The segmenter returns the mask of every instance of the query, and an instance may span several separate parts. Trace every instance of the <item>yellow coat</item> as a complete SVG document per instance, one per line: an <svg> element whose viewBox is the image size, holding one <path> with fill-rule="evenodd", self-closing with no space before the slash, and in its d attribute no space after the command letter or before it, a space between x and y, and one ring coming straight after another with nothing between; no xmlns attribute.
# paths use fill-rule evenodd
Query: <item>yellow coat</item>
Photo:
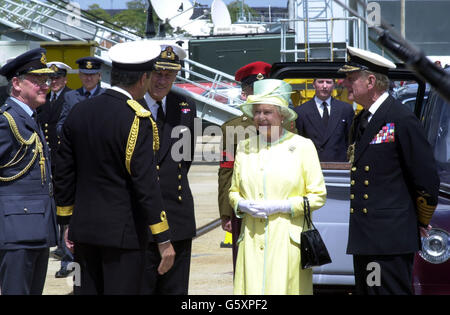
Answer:
<svg viewBox="0 0 450 315"><path fill-rule="evenodd" d="M296 135L285 130L280 140L269 145L262 142L258 143L257 136L241 141L238 146L233 175L229 196L231 205L237 216L243 218L243 222L238 243L239 247L234 284L234 294L312 294L312 269L301 270L300 263L300 235L304 221L303 202L303 196L307 196L309 200L311 211L318 209L324 205L326 197L326 189L319 161L315 147L311 140ZM255 200L291 200L291 213L276 213L265 219L255 218L236 209L240 199Z"/></svg>

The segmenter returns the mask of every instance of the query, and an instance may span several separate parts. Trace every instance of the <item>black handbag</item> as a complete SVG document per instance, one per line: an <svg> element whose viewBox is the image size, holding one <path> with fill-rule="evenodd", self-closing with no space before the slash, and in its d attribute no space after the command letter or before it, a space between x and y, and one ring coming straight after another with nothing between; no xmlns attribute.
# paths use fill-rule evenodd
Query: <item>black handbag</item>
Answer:
<svg viewBox="0 0 450 315"><path fill-rule="evenodd" d="M312 268L312 267L324 265L332 262L327 249L321 237L319 231L315 227L312 221L311 216L309 202L308 197L304 197L304 219L303 230L301 233L301 241L300 245L301 255L301 265L302 269ZM305 232L305 221L307 225L307 229Z"/></svg>

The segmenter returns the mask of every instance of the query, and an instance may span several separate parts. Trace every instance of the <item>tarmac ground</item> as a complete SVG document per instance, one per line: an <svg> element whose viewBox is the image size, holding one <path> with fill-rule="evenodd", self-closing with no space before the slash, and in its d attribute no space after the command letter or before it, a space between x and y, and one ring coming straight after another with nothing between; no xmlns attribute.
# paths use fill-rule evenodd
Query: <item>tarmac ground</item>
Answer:
<svg viewBox="0 0 450 315"><path fill-rule="evenodd" d="M232 271L232 253L231 248L221 248L220 243L225 239L225 234L220 225L209 232L198 237L193 240L189 289L189 295L229 295L233 294ZM190 186L194 197L196 221L197 228L204 226L217 219L219 216L217 201L217 189L218 185L217 176L219 167L217 163L194 163L191 168L189 174ZM73 284L72 277L55 279L55 273L60 269L60 261L50 257L46 281L43 294L46 295L67 295L72 293L73 289Z"/></svg>

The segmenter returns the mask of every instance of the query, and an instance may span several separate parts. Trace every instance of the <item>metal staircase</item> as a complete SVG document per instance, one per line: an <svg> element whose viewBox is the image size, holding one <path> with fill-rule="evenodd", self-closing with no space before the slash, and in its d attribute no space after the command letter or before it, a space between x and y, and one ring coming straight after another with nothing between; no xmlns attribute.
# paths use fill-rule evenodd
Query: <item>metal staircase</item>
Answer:
<svg viewBox="0 0 450 315"><path fill-rule="evenodd" d="M44 2L33 0L0 0L0 23L12 28L21 30L43 40L49 41L72 40L81 40L85 41L92 40L96 41L99 45L99 50L106 50L113 45L120 42L135 40L139 38L138 36L115 30L94 22L82 16L78 7L68 5L65 9L61 9L54 5L50 5Z"/></svg>
<svg viewBox="0 0 450 315"><path fill-rule="evenodd" d="M293 18L282 20L281 45L281 61L286 61L286 54L295 54L294 61L311 61L316 60L328 61L345 60L347 43L360 48L360 39L367 31L367 26L361 26L356 17L348 17L346 12L343 12L340 7L334 4L333 0L291 0L291 6L294 12ZM295 33L295 47L291 49L286 48L286 42L288 27L293 25Z"/></svg>
<svg viewBox="0 0 450 315"><path fill-rule="evenodd" d="M63 8L36 0L0 0L0 24L11 30L23 32L35 40L52 41L70 40L93 41L98 43L95 54L104 60L107 67L111 67L111 62L107 56L106 51L114 45L120 42L137 40L142 38L125 31L119 31L92 21L84 17L79 8L67 5ZM203 65L192 60L187 59L181 73L178 77L178 81L185 82L203 89L205 92L201 95L176 86L172 87L174 91L189 97L196 101L198 116L214 124L220 124L236 116L241 115L241 111L236 107L243 102L236 98L231 97L226 93L228 89L240 88L239 82L234 81L234 77ZM202 73L209 73L209 75L201 74L192 70L193 66ZM218 97L227 100L223 103L216 101ZM200 80L208 84L199 84Z"/></svg>

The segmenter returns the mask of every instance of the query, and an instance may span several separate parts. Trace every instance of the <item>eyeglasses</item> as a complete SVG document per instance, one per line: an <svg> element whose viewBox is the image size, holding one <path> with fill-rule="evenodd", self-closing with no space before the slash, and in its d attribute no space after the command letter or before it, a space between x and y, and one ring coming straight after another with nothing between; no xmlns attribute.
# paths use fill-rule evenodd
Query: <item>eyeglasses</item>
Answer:
<svg viewBox="0 0 450 315"><path fill-rule="evenodd" d="M37 86L41 87L45 85L46 86L50 86L52 79L48 77L29 76L28 76L24 78L30 82Z"/></svg>

